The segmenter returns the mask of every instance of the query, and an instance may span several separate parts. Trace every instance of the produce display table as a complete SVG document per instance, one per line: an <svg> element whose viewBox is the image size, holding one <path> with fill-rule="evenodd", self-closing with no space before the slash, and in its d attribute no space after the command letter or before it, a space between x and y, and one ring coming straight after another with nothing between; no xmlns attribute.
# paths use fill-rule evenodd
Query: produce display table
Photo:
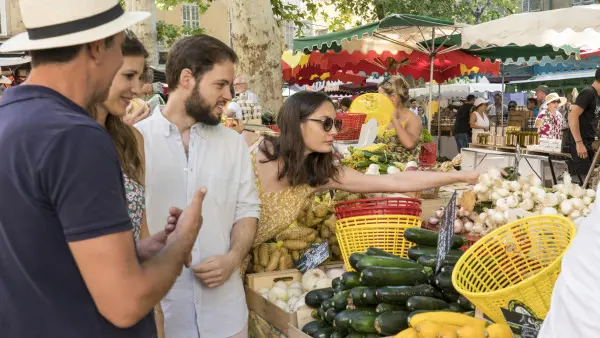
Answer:
<svg viewBox="0 0 600 338"><path fill-rule="evenodd" d="M557 177L568 169L571 164L571 159L569 154L538 151L532 151L523 149L521 155L522 160L519 164L519 173L523 175L535 175L545 183L547 179L552 179L552 184L557 184ZM469 148L463 148L462 153L463 157L462 168L466 170L485 169L494 167L499 168L503 168L509 166L514 166L515 160L515 147L509 147L482 145L470 144Z"/></svg>

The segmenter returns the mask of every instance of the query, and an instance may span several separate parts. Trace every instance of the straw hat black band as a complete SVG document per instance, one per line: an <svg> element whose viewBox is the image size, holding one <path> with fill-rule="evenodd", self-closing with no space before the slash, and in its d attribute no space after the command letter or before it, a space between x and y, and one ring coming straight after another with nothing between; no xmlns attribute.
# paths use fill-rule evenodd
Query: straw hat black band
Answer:
<svg viewBox="0 0 600 338"><path fill-rule="evenodd" d="M125 13L119 3L116 6L104 12L89 17L54 25L27 29L30 40L37 40L58 37L80 32L100 26L115 20Z"/></svg>

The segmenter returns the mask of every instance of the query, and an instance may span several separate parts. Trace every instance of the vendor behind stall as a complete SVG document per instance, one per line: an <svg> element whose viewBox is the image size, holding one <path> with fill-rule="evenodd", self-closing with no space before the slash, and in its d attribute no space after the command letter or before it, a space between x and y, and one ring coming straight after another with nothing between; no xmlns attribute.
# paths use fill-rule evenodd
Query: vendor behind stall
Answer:
<svg viewBox="0 0 600 338"><path fill-rule="evenodd" d="M486 113L487 107L489 103L486 99L481 98L477 98L474 103L470 117L470 126L472 130L472 142L477 144L477 134L489 131L490 124L490 120Z"/></svg>
<svg viewBox="0 0 600 338"><path fill-rule="evenodd" d="M595 139L598 120L597 119L597 103L600 91L600 67L595 71L595 80L591 86L585 87L577 97L575 103L572 107L568 117L569 129L570 127L569 142L570 152L578 172L585 177L591 166L591 160L595 154L592 145Z"/></svg>
<svg viewBox="0 0 600 338"><path fill-rule="evenodd" d="M471 133L470 118L473 107L475 100L475 95L469 94L466 98L462 106L459 107L457 112L456 117L454 128L454 135L457 146L458 153L460 153L462 148L468 148L469 138Z"/></svg>
<svg viewBox="0 0 600 338"><path fill-rule="evenodd" d="M546 99L542 105L543 108L538 115L535 124L535 126L538 130L540 137L555 139L561 139L563 122L563 117L558 108L563 106L567 101L566 97L561 97L556 93L552 93L546 96Z"/></svg>
<svg viewBox="0 0 600 338"><path fill-rule="evenodd" d="M534 117L537 117L539 113L539 109L537 105L537 100L534 98L528 98L527 101L527 108L528 110L533 112Z"/></svg>
<svg viewBox="0 0 600 338"><path fill-rule="evenodd" d="M414 161L418 160L421 146L420 139L422 127L422 123L421 118L406 107L409 101L409 85L402 76L396 75L388 78L381 83L378 88L379 93L388 96L394 105L395 109L392 118L392 122L388 129L395 129L396 135L389 137L390 142L382 141L395 145L393 151L401 155L402 162Z"/></svg>

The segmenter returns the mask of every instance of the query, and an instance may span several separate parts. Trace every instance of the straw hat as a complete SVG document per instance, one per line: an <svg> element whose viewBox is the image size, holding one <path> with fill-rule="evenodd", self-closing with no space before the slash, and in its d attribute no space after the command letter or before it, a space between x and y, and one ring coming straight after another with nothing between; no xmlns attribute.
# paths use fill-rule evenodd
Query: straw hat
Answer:
<svg viewBox="0 0 600 338"><path fill-rule="evenodd" d="M567 100L565 97L561 97L556 93L551 93L546 96L546 99L543 104L546 105L547 105L551 102L559 100L560 102L558 106L559 107L564 106L562 105L566 104Z"/></svg>
<svg viewBox="0 0 600 338"><path fill-rule="evenodd" d="M474 103L474 107L477 107L483 104L489 105L489 101L483 98L477 98Z"/></svg>
<svg viewBox="0 0 600 338"><path fill-rule="evenodd" d="M127 28L149 17L151 13L143 12L124 12L120 5L119 0L55 0L51 1L29 0L20 0L19 2L22 19L27 31L16 36L3 43L0 47L0 52L9 52L50 49L84 44L103 39L123 31Z"/></svg>

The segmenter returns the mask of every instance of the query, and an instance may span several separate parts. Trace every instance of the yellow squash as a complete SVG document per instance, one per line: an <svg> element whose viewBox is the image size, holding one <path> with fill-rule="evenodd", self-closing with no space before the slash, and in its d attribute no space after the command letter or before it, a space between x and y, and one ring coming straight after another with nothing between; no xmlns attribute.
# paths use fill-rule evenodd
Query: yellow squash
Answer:
<svg viewBox="0 0 600 338"><path fill-rule="evenodd" d="M424 313L421 313L413 316L410 321L410 327L416 327L421 321L433 321L440 324L447 325L452 325L461 327L466 326L472 326L476 327L485 328L486 324L484 320L476 318L471 317L460 313L448 312L428 312Z"/></svg>
<svg viewBox="0 0 600 338"><path fill-rule="evenodd" d="M438 332L442 329L442 325L438 323L431 321L421 321L415 328L418 333L420 338L436 338Z"/></svg>
<svg viewBox="0 0 600 338"><path fill-rule="evenodd" d="M509 325L505 324L493 324L489 326L488 326L485 332L485 337L488 338L511 338L513 337L512 332L510 329Z"/></svg>
<svg viewBox="0 0 600 338"><path fill-rule="evenodd" d="M460 328L457 333L457 337L460 338L485 338L485 333L484 335L485 330L484 328L471 326L466 326L461 328Z"/></svg>
<svg viewBox="0 0 600 338"><path fill-rule="evenodd" d="M396 335L394 338L419 338L419 335L415 328L407 328Z"/></svg>

